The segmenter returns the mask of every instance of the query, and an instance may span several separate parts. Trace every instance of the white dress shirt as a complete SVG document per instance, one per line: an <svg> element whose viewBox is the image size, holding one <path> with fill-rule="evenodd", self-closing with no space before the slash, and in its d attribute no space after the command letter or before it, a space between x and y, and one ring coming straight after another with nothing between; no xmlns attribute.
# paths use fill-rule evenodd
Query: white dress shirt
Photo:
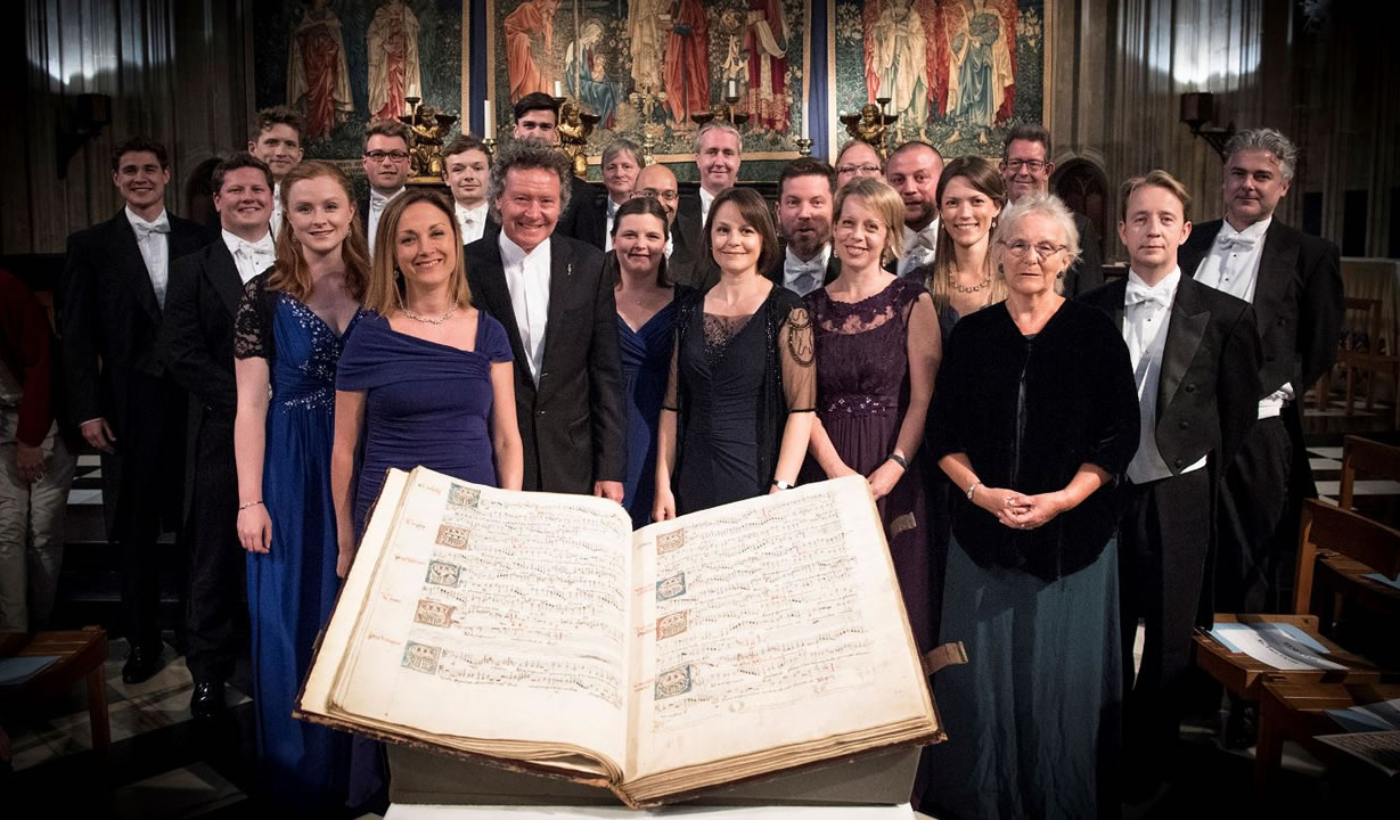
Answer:
<svg viewBox="0 0 1400 820"><path fill-rule="evenodd" d="M370 193L367 243L372 255L375 247L375 240L380 216L389 202L407 189L403 187L391 195L384 195L371 188Z"/></svg>
<svg viewBox="0 0 1400 820"><path fill-rule="evenodd" d="M671 258L674 248L674 234L672 230L668 232L664 251L665 256L668 260Z"/></svg>
<svg viewBox="0 0 1400 820"><path fill-rule="evenodd" d="M783 286L801 296L805 296L823 286L827 267L831 254L831 246L828 242L810 261L804 262L795 257L790 245L785 252Z"/></svg>
<svg viewBox="0 0 1400 820"><path fill-rule="evenodd" d="M128 206L124 210L135 234L136 240L159 305L163 308L168 284L169 242L170 223L164 208L156 219L149 222L139 216Z"/></svg>
<svg viewBox="0 0 1400 820"><path fill-rule="evenodd" d="M499 236L499 244L506 283L510 294L513 312L520 332L522 345L533 380L538 384L544 354L550 296L551 258L551 241L547 238L528 254L502 232Z"/></svg>
<svg viewBox="0 0 1400 820"><path fill-rule="evenodd" d="M462 237L463 244L469 244L482 238L488 214L488 206L484 199L481 204L469 209L464 207L459 203L454 202L454 210Z"/></svg>
<svg viewBox="0 0 1400 820"><path fill-rule="evenodd" d="M281 182L274 183L272 213L270 219L270 233L274 242L274 244L282 223L283 213L280 194L281 186Z"/></svg>
<svg viewBox="0 0 1400 820"><path fill-rule="evenodd" d="M616 211L621 206L614 202L610 195L606 200L605 252L611 251L613 244L613 228Z"/></svg>
<svg viewBox="0 0 1400 820"><path fill-rule="evenodd" d="M1272 221L1270 217L1247 227L1244 231L1237 231L1227 221L1223 221L1209 252L1202 260L1196 272L1197 281L1250 303L1254 303L1265 236ZM1275 392L1260 401L1257 418L1262 419L1275 417L1280 414L1285 403L1294 400L1295 393L1291 382L1286 382Z"/></svg>
<svg viewBox="0 0 1400 820"><path fill-rule="evenodd" d="M930 264L934 261L940 223L937 218L921 231L916 232L906 225L904 229L904 253L897 268L897 276L904 277L917 268Z"/></svg>
<svg viewBox="0 0 1400 820"><path fill-rule="evenodd" d="M1172 307L1182 275L1178 268L1151 288L1134 272L1130 270L1126 291L1122 332L1129 351L1139 398L1140 420L1140 444L1127 469L1127 477L1138 485L1173 476L1161 455L1156 440L1158 399L1162 363ZM1182 475L1206 466L1207 457L1203 458L1181 470Z"/></svg>
<svg viewBox="0 0 1400 820"><path fill-rule="evenodd" d="M699 189L700 211L702 231L707 222L709 212L716 196L710 193L702 187Z"/></svg>
<svg viewBox="0 0 1400 820"><path fill-rule="evenodd" d="M271 232L267 233L259 241L250 243L225 229L221 231L223 241L233 258L242 282L246 285L250 280L270 267L275 262L275 248Z"/></svg>

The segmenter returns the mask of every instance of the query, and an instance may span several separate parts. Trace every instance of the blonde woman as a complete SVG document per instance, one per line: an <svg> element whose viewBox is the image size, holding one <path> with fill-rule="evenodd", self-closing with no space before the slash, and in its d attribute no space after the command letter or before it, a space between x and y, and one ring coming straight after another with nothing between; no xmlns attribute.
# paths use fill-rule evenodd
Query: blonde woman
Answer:
<svg viewBox="0 0 1400 820"><path fill-rule="evenodd" d="M931 611L929 531L920 453L928 408L941 355L939 323L926 289L914 279L899 278L884 269L886 262L900 258L904 209L900 196L882 180L869 178L852 181L835 195L834 249L842 264L838 278L804 298L813 324L817 377L817 416L808 450L827 479L857 473L867 477L880 510L915 639L922 652L932 648L935 611Z"/></svg>

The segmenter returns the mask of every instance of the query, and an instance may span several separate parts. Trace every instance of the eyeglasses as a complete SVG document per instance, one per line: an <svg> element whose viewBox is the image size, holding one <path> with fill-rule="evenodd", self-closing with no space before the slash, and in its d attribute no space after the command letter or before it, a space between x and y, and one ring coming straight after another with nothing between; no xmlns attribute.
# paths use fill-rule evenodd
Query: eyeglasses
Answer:
<svg viewBox="0 0 1400 820"><path fill-rule="evenodd" d="M1037 243L1033 245L1023 240L1002 243L1015 257L1026 257L1033 248L1039 259L1046 259L1067 249L1067 245L1055 245L1047 242Z"/></svg>
<svg viewBox="0 0 1400 820"><path fill-rule="evenodd" d="M1038 174L1050 164L1039 160L1013 159L1003 161L1006 168L1014 172L1021 170L1023 168L1033 174Z"/></svg>
<svg viewBox="0 0 1400 820"><path fill-rule="evenodd" d="M648 188L634 191L632 197L648 197L662 200L668 202L673 202L678 200L678 191L660 191Z"/></svg>
<svg viewBox="0 0 1400 820"><path fill-rule="evenodd" d="M366 152L364 156L376 163L382 163L384 160L389 159L397 163L409 160L409 153L402 151L396 151L388 152L380 150Z"/></svg>
<svg viewBox="0 0 1400 820"><path fill-rule="evenodd" d="M877 165L866 164L864 165L844 165L840 166L836 169L838 174L852 174L856 173L873 174L879 174L881 170Z"/></svg>

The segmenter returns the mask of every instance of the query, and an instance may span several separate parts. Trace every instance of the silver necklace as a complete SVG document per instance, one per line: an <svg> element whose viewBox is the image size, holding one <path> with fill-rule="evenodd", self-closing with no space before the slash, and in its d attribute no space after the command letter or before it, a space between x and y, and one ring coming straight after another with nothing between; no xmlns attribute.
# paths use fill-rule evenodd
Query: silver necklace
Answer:
<svg viewBox="0 0 1400 820"><path fill-rule="evenodd" d="M441 317L435 318L424 317L406 308L401 308L400 311L406 317L421 322L434 325L441 325L453 316L457 310L457 306L454 306L445 312Z"/></svg>

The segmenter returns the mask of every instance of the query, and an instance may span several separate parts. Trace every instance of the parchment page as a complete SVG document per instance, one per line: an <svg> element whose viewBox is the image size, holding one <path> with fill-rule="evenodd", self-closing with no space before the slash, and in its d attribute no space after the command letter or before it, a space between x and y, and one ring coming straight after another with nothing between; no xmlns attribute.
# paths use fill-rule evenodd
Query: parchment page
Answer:
<svg viewBox="0 0 1400 820"><path fill-rule="evenodd" d="M625 675L628 668L627 613L630 582L630 518L616 503L585 496L512 492L468 484L421 468L412 473L399 517L383 548L350 644L354 651L342 667L333 696L334 706L350 713L434 733L474 738L566 743L593 750L620 764L625 754Z"/></svg>
<svg viewBox="0 0 1400 820"><path fill-rule="evenodd" d="M932 712L880 523L864 478L853 476L737 503L646 527L633 535L639 582L633 589L634 636L631 750L627 779L917 718Z"/></svg>

